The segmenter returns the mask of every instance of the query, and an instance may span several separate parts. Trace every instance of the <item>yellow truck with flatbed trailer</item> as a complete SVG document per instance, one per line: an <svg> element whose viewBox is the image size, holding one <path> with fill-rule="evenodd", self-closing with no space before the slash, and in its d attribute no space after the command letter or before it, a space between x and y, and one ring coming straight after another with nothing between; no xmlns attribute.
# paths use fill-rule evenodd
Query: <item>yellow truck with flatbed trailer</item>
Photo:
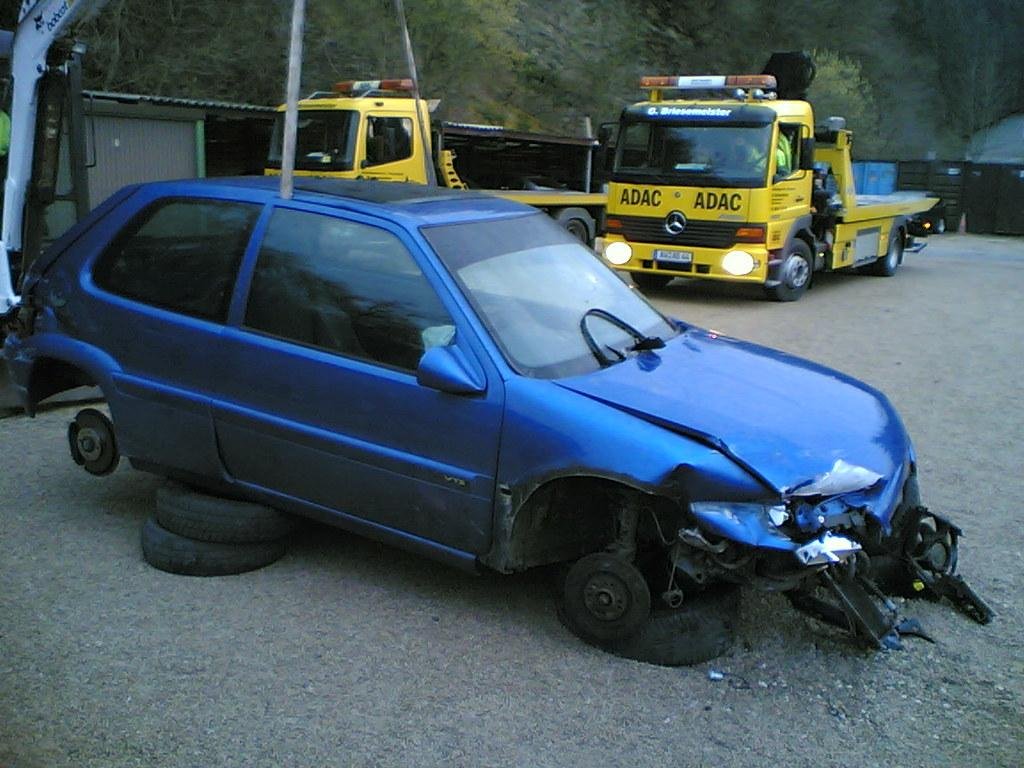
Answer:
<svg viewBox="0 0 1024 768"><path fill-rule="evenodd" d="M515 131L499 126L446 122L431 123L432 102L415 98L412 79L341 81L330 92L318 92L298 102L298 124L295 175L430 183L428 166L432 164L438 184L453 188L475 188L542 209L579 239L592 244L608 197L603 192L591 191L591 175L597 139ZM280 107L265 174L280 174L285 106Z"/></svg>
<svg viewBox="0 0 1024 768"><path fill-rule="evenodd" d="M919 248L909 231L914 216L932 207L938 199L895 195L858 197L855 191L851 157L852 135L841 118L831 118L816 128L811 104L803 99L777 99L775 75L681 76L642 78L640 86L651 91L649 100L627 107L621 115L608 196L604 235L596 247L616 269L628 271L641 289L666 286L675 276L762 285L770 299L796 301L810 285L814 272L856 269L887 276L895 273L907 248ZM679 99L678 93L698 94Z"/></svg>

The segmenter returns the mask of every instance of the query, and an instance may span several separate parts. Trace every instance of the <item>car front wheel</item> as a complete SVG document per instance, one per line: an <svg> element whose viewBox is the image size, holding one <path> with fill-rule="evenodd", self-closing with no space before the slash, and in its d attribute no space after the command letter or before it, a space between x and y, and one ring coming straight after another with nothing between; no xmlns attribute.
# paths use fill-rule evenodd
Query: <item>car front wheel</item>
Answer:
<svg viewBox="0 0 1024 768"><path fill-rule="evenodd" d="M810 285L813 269L813 258L810 247L802 240L797 239L793 242L783 262L779 276L779 283L766 289L768 297L776 301L785 302L796 301L801 297Z"/></svg>
<svg viewBox="0 0 1024 768"><path fill-rule="evenodd" d="M596 553L580 558L569 570L565 578L562 597L562 616L569 629L584 640L596 644L627 637L636 632L647 618L651 608L651 594L642 573L630 562L606 553Z"/></svg>

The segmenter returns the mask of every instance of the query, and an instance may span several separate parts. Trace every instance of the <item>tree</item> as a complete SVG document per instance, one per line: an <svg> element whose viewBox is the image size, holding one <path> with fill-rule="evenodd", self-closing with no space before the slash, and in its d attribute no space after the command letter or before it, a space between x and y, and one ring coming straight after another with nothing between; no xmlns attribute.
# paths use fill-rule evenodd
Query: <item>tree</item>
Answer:
<svg viewBox="0 0 1024 768"><path fill-rule="evenodd" d="M884 144L878 125L878 109L871 85L863 78L860 63L829 50L813 50L812 54L817 70L816 77L809 90L808 97L814 110L816 119L820 124L827 117L835 115L845 117L848 126L854 133L858 157L877 157Z"/></svg>

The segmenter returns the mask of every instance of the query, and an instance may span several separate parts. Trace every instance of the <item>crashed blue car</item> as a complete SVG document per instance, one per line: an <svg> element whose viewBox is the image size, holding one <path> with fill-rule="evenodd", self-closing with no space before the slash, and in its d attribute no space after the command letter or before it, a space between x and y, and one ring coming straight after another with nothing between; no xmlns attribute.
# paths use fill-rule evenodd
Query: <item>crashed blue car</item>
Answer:
<svg viewBox="0 0 1024 768"><path fill-rule="evenodd" d="M882 393L832 369L667 318L542 212L488 196L407 185L300 179L293 199L281 199L271 178L148 183L123 189L52 246L26 273L21 306L8 317L4 356L27 413L58 392L86 384L101 388L112 418L92 415L72 430L72 453L93 475L110 473L122 454L134 467L338 526L463 567L509 573L560 564L559 610L565 624L584 640L624 655L662 663L693 663L725 650L738 586L787 593L795 606L880 648L918 630L898 617L888 595L898 592L949 599L983 622L991 613L955 573L958 529L920 504L913 446L897 413Z"/></svg>

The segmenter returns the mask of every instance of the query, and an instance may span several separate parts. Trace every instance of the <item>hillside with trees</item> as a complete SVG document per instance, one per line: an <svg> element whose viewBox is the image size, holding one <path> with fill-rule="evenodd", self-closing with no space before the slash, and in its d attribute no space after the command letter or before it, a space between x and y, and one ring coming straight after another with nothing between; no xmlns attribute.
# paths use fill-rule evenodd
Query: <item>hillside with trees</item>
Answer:
<svg viewBox="0 0 1024 768"><path fill-rule="evenodd" d="M586 115L595 123L615 119L622 106L643 96L635 86L640 75L759 71L773 50L813 50L819 73L810 94L818 115L843 114L856 133L859 157L958 157L972 133L1024 108L1024 6L1017 0L794 0L784 3L755 0L584 0L556 3L539 0L405 0L424 95L442 99L443 116L453 119L500 123L518 128L581 132ZM84 26L79 36L90 44L86 85L94 89L273 104L283 100L290 0L233 0L224 4L198 0L109 0L104 13ZM403 75L406 71L391 0L308 0L303 92L323 89L339 79ZM12 29L19 2L3 0L0 27Z"/></svg>

